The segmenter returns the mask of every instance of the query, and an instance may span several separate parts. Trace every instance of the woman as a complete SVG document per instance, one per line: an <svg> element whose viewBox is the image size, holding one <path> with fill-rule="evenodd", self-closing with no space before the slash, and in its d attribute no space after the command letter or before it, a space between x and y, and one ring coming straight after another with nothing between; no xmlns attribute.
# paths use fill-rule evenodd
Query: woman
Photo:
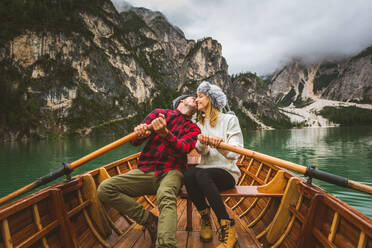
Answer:
<svg viewBox="0 0 372 248"><path fill-rule="evenodd" d="M238 119L235 115L222 113L221 111L225 106L227 101L226 96L219 87L203 81L197 89L197 101L199 113L197 126L198 125L202 134L199 134L196 146L197 151L201 154L201 161L199 165L186 171L184 176L185 186L191 199L201 215L201 224L200 237L202 241L206 242L211 241L213 236L210 218L210 207L215 212L220 224L220 235L219 239L222 243L217 247L233 247L237 240L234 224L234 220L229 217L222 199L219 192L232 188L236 184L240 176L240 170L236 165L236 161L239 156L238 154L217 148L221 141L229 144L239 146L243 146L243 138ZM205 199L206 197L210 205L209 207Z"/></svg>

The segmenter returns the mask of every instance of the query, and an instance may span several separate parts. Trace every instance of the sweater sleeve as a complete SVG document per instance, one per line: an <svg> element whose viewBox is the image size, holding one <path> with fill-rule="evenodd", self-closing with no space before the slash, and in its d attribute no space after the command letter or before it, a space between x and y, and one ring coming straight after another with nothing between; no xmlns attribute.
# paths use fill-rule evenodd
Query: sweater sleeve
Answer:
<svg viewBox="0 0 372 248"><path fill-rule="evenodd" d="M229 119L227 126L226 135L227 138L224 142L228 144L237 146L242 147L243 147L244 143L243 142L243 137L238 118L235 116L231 116L233 117ZM232 152L222 149L216 149L227 159L234 160L238 158L240 155L236 153Z"/></svg>

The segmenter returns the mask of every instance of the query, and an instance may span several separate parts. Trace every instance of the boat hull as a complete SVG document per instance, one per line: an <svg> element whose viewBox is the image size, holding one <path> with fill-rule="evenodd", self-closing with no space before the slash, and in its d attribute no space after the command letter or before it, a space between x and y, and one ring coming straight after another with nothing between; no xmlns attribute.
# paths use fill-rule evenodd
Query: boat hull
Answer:
<svg viewBox="0 0 372 248"><path fill-rule="evenodd" d="M238 236L238 246L243 247L372 247L372 223L371 219L323 190L312 185L308 185L304 179L273 164L267 163L248 156L241 156L237 164L243 173L237 184L241 187L228 192L221 192L229 213L234 217L237 224ZM97 199L96 188L105 179L131 170L137 167L138 154L133 155L77 176L71 180L57 184L0 208L1 231L0 248L5 247L147 247L151 244L149 237L143 238L141 227L109 206L103 206ZM187 193L183 192L178 198L178 218L177 233L178 247L201 247L205 245L199 240L200 220L198 213L187 197ZM149 195L136 198L145 208L157 214L156 196ZM216 232L218 225L216 218L213 214L213 231ZM218 245L217 234L215 234L210 246Z"/></svg>

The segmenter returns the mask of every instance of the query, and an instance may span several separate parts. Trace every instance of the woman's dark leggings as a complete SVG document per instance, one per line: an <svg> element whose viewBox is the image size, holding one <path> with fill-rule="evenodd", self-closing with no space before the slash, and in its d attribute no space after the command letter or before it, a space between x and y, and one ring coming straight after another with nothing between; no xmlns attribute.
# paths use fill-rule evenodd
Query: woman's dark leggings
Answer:
<svg viewBox="0 0 372 248"><path fill-rule="evenodd" d="M210 205L219 220L222 219L230 219L222 199L220 195L220 192L231 188L235 186L235 181L231 174L229 174L226 170L218 168L213 168L205 169L194 167L187 170L184 174L184 180L187 191L189 196L196 207L200 211L208 208L205 198L207 198Z"/></svg>

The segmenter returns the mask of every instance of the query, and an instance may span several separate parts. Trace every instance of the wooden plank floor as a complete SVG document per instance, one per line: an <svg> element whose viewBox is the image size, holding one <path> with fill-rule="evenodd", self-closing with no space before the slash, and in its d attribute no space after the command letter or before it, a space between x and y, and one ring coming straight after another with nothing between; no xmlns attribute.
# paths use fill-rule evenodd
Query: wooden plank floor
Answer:
<svg viewBox="0 0 372 248"><path fill-rule="evenodd" d="M199 237L200 225L200 216L195 207L193 205L193 231L186 231L186 200L180 198L177 203L178 207L177 209L178 215L177 234L177 247L181 248L216 247L219 243L217 236L218 222L216 216L212 212L212 229L214 233L213 241L206 243L201 242ZM137 248L150 247L151 241L147 231L144 237L141 225L133 224L132 229L121 237L119 242L116 243L115 248ZM254 235L241 224L238 217L228 208L229 214L235 219L238 236L238 245L235 247L262 247L258 241L254 237ZM153 213L158 214L157 209L153 209Z"/></svg>

